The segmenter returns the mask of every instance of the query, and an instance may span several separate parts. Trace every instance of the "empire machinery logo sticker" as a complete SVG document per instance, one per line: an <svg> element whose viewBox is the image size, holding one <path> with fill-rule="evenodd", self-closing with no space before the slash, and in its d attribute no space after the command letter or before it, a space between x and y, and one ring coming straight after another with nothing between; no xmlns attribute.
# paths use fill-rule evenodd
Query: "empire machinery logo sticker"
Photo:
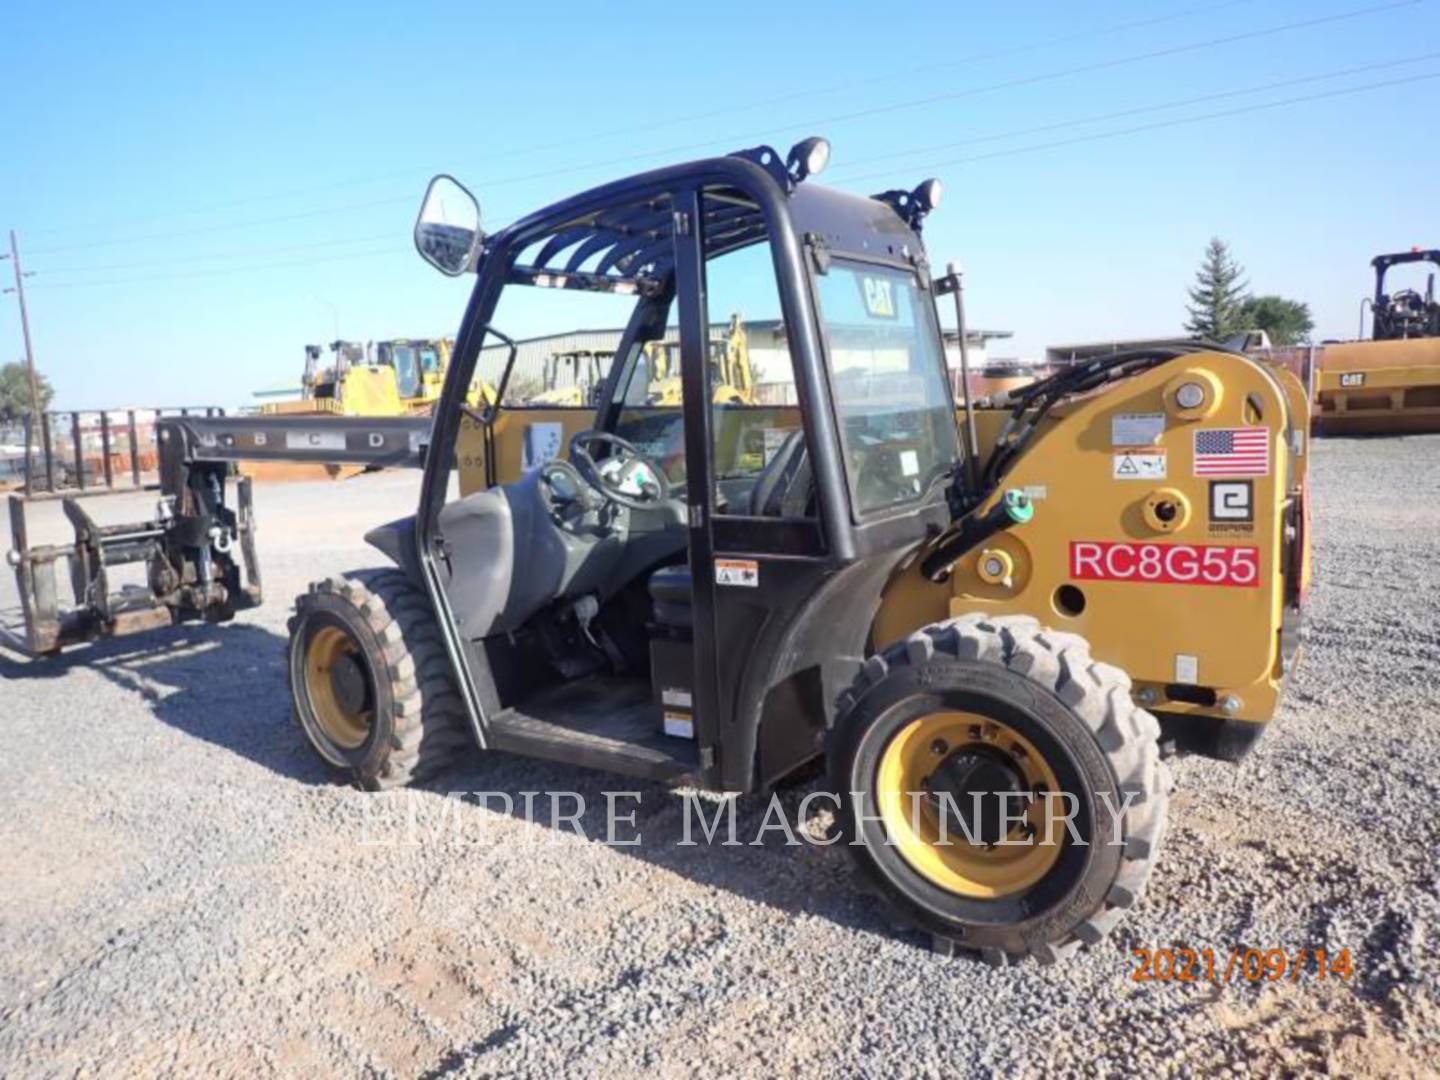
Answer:
<svg viewBox="0 0 1440 1080"><path fill-rule="evenodd" d="M1216 480L1209 483L1209 528L1212 533L1237 534L1249 534L1254 532L1254 515L1253 482L1249 480Z"/></svg>

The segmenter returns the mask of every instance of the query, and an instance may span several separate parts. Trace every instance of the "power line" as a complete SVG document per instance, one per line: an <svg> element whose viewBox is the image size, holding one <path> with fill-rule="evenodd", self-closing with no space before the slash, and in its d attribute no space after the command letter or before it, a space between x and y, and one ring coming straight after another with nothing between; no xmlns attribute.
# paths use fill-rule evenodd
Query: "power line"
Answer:
<svg viewBox="0 0 1440 1080"><path fill-rule="evenodd" d="M1011 89L1079 74L1111 69L1131 64L1275 35L1297 29L1308 28L1415 5L1425 0L1394 0L1386 3L1234 34L1050 72L1018 78L986 86L934 95L902 102L872 107L794 126L808 128L820 124L837 123L950 101L1003 89Z"/></svg>
<svg viewBox="0 0 1440 1080"><path fill-rule="evenodd" d="M882 105L784 126L791 128L819 129L826 126L1054 80L1237 43L1413 6L1427 0L1389 0L1389 2L1184 44L920 98ZM272 217L200 226L190 229L34 249L31 254L83 249L156 239L168 239L291 221L382 206L413 203L413 196L398 196L393 198L340 205ZM765 137L753 130L619 157L481 181L475 186L487 188L550 178L612 166L667 157L680 153L743 142Z"/></svg>
<svg viewBox="0 0 1440 1080"><path fill-rule="evenodd" d="M931 163L927 168L937 168L1043 151L1091 141L1096 141L1256 112L1439 78L1440 71L1342 88L1267 102L1092 134ZM333 262L384 254L393 254L396 249L392 246L375 250L313 259L266 263L209 272L122 278L107 281L44 283L42 287L48 290L120 285L158 280L229 275L277 268ZM889 177L891 170L852 177L852 181Z"/></svg>
<svg viewBox="0 0 1440 1080"><path fill-rule="evenodd" d="M344 254L297 260L290 260L224 268L219 270L156 275L134 276L99 281L47 282L31 286L32 289L40 288L49 291L134 284L157 281L227 276L280 268L302 266L345 261L382 255L393 255L397 253L396 247L392 245L387 247Z"/></svg>
<svg viewBox="0 0 1440 1080"><path fill-rule="evenodd" d="M1062 121L986 134L952 142L909 149L841 163L831 168L830 172L849 172L860 166L895 161L901 158L935 153L964 146L997 141L1161 111L1314 82L1418 63L1440 57L1439 51L1394 60L1345 68L1161 103L1143 105ZM41 267L42 274L106 272L168 266L178 263L199 263L250 258L330 247L394 240L394 233L384 233L291 246L220 254L211 253L190 258L153 260L95 266ZM1019 152L1029 152L1028 148L1020 148Z"/></svg>
<svg viewBox="0 0 1440 1080"><path fill-rule="evenodd" d="M51 253L78 250L88 250L101 246L110 246L147 240L181 238L213 232L247 228L258 225L283 223L315 217L405 203L413 205L414 199L408 196L328 207L266 218L221 223L168 232L148 234L36 249L32 253Z"/></svg>
<svg viewBox="0 0 1440 1080"><path fill-rule="evenodd" d="M1191 116L1054 141L930 163L923 168L933 169L1052 149L1086 142L1100 140L1250 113L1388 87L1440 78L1440 71L1344 88ZM886 178L894 174L888 170L851 177L852 181Z"/></svg>
<svg viewBox="0 0 1440 1080"><path fill-rule="evenodd" d="M859 86L872 85L975 62L1002 58L1178 20L1195 14L1206 14L1254 2L1250 0L1224 0L1178 11L1065 35L1038 42L1025 42L1005 48L984 50L948 60L888 72L868 78L806 89L765 99L754 100L700 112L585 134L572 139L517 148L508 153L515 156L557 149L569 149L575 145L700 121L723 115L782 104L804 98L837 93ZM412 170L400 170L300 189L189 207L179 212L194 213L244 206L376 183L414 174ZM66 232L115 223L112 219L51 227L40 232ZM172 215L158 213L122 219L129 223L166 219Z"/></svg>
<svg viewBox="0 0 1440 1080"><path fill-rule="evenodd" d="M221 261L265 256L356 244L396 240L394 232L366 236L322 241L306 244L228 253L213 253L185 258L170 258L118 264L43 267L38 272L46 274L107 272L113 271Z"/></svg>
<svg viewBox="0 0 1440 1080"><path fill-rule="evenodd" d="M826 126L1054 80L1237 43L1417 5L1427 0L1388 0L1383 3L1203 40L958 90L785 125L789 129L819 130ZM610 166L670 157L676 154L723 145L729 146L764 138L770 131L751 130L609 159L478 181L473 186L483 189L556 177Z"/></svg>
<svg viewBox="0 0 1440 1080"><path fill-rule="evenodd" d="M1041 42L1024 43L1007 48L982 50L963 57L890 71L883 74L805 90L739 105L727 106L670 120L662 120L633 125L588 136L583 141L591 141L708 119L736 112L786 103L804 98L843 92L857 87L910 78L927 72L1049 48L1091 38L1176 20L1190 15L1207 13L1248 3L1254 0L1223 0L1223 2L1189 8L1181 11L1057 37ZM569 148L573 139L534 148L534 151ZM756 136L746 135L737 138L750 138Z"/></svg>
<svg viewBox="0 0 1440 1080"><path fill-rule="evenodd" d="M1399 59L1319 73L1161 103L1140 106L1035 126L971 137L966 139L847 161L838 164L830 171L849 171L859 166L881 162L892 162L899 158L940 151L978 143L992 142L1087 124L1097 123L1152 112L1162 111L1331 79L1398 67L1440 58L1440 50Z"/></svg>

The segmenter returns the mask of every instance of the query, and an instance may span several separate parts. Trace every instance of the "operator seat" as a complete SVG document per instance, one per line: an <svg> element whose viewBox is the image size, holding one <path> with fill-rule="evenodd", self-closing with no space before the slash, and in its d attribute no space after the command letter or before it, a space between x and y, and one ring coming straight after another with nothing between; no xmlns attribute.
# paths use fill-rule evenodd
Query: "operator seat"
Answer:
<svg viewBox="0 0 1440 1080"><path fill-rule="evenodd" d="M661 567L651 574L648 580L648 588L652 602L652 618L657 627L674 630L689 630L693 628L692 589L692 579L688 563Z"/></svg>
<svg viewBox="0 0 1440 1080"><path fill-rule="evenodd" d="M747 499L746 514L753 517L794 517L809 514L813 500L812 476L802 429L797 429L788 434L774 455L757 477ZM687 636L693 627L692 580L688 563L659 567L648 578L648 588L652 603L652 620L660 632L676 632L676 636Z"/></svg>
<svg viewBox="0 0 1440 1080"><path fill-rule="evenodd" d="M813 494L812 475L802 429L797 429L788 434L774 455L758 476L749 496L748 515L756 517L799 517L808 515Z"/></svg>

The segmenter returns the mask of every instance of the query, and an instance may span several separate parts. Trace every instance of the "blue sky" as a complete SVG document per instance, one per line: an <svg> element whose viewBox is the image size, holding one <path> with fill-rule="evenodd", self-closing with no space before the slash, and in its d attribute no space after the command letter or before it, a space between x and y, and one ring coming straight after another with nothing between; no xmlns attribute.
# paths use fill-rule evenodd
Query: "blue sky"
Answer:
<svg viewBox="0 0 1440 1080"><path fill-rule="evenodd" d="M1230 241L1256 289L1308 300L1324 337L1352 334L1373 253L1440 243L1433 207L1439 148L1432 134L1440 71L1440 17L1435 0L1263 0L929 5L901 10L871 3L676 5L666 16L611 5L352 4L312 12L297 4L80 5L9 0L0 39L8 74L0 119L0 226L20 231L38 364L57 387L59 407L251 402L251 391L295 380L306 342L453 333L470 283L444 280L414 255L409 230L427 177L451 170L478 193L492 227L573 191L651 166L770 141L782 150L809 133L830 137L835 151L823 182L866 192L940 176L947 196L926 229L932 260L965 263L971 324L1016 331L1005 352L1032 356L1051 343L1176 332L1184 317L1184 290L1212 233ZM13 295L0 302L0 362L23 355ZM517 309L512 335L567 328L541 326Z"/></svg>

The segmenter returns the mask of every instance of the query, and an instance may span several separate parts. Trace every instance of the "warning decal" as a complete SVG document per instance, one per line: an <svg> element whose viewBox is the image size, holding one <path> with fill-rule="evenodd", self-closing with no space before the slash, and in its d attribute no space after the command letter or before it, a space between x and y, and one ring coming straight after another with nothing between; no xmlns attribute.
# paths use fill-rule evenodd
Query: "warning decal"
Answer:
<svg viewBox="0 0 1440 1080"><path fill-rule="evenodd" d="M1111 427L1111 446L1152 446L1160 440L1165 430L1165 413L1123 413L1112 416Z"/></svg>
<svg viewBox="0 0 1440 1080"><path fill-rule="evenodd" d="M758 587L758 561L752 560L716 558L714 562L716 583L724 586Z"/></svg>
<svg viewBox="0 0 1440 1080"><path fill-rule="evenodd" d="M1167 456L1164 450L1156 451L1117 452L1113 456L1112 474L1114 479L1129 480L1164 480L1167 475Z"/></svg>
<svg viewBox="0 0 1440 1080"><path fill-rule="evenodd" d="M689 714L664 710L663 715L663 731L665 735L675 737L691 739L695 738L693 719Z"/></svg>
<svg viewBox="0 0 1440 1080"><path fill-rule="evenodd" d="M1198 668L1198 657L1187 654L1176 654L1174 660L1174 682L1181 684L1195 685L1199 683Z"/></svg>

